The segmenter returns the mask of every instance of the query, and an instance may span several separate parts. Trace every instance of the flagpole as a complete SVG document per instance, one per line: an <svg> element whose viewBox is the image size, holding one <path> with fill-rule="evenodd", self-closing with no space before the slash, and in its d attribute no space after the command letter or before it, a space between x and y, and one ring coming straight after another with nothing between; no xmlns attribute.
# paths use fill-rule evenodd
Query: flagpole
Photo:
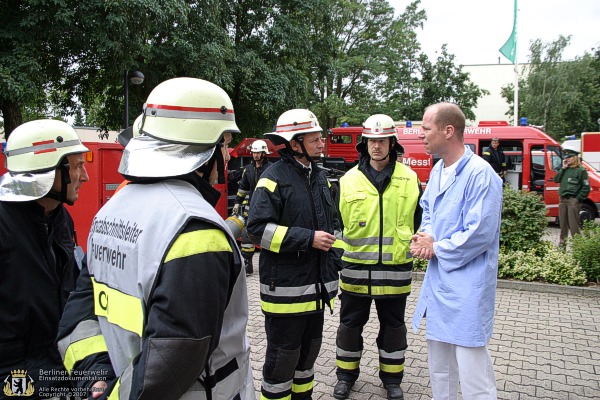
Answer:
<svg viewBox="0 0 600 400"><path fill-rule="evenodd" d="M515 48L514 65L515 80L514 87L514 126L519 126L519 108L518 104L519 94L519 73L518 54L517 50L518 44L518 31L517 27L518 21L518 17L517 19L518 12L516 0L515 0L514 21L514 44Z"/></svg>
<svg viewBox="0 0 600 400"><path fill-rule="evenodd" d="M510 36L504 45L499 49L500 53L513 63L515 76L514 91L514 108L513 112L514 116L514 126L518 126L519 122L518 113L518 108L519 72L517 56L517 17L518 11L517 4L517 0L514 0L514 13L513 28Z"/></svg>

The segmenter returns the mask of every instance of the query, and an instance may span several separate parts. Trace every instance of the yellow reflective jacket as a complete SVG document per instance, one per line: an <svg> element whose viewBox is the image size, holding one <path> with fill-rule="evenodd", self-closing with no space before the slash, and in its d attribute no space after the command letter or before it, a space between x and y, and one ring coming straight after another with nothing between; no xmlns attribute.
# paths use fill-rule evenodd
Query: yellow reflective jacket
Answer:
<svg viewBox="0 0 600 400"><path fill-rule="evenodd" d="M387 186L380 192L359 165L347 172L340 180L340 211L344 227L343 233L344 251L342 258L344 265L341 275L341 291L359 295L376 296L396 296L409 294L411 289L412 265L412 256L409 251L410 240L415 230L414 221L420 195L420 183L415 172L403 164L396 162Z"/></svg>

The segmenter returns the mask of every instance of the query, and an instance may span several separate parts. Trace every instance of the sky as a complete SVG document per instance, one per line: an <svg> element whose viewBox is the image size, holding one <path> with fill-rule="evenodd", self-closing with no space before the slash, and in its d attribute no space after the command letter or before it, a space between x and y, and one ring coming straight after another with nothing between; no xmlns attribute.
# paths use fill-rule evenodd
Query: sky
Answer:
<svg viewBox="0 0 600 400"><path fill-rule="evenodd" d="M513 23L514 0L421 0L420 8L426 10L427 18L423 30L416 31L423 50L433 63L437 57L436 52L447 42L448 52L455 55L456 64L470 65L477 64L498 64L499 57L502 64L511 63L497 50L504 44L511 34ZM543 43L556 41L560 35L572 35L570 44L563 53L563 60L570 60L600 47L600 0L518 0L517 41L517 60L519 64L527 62L529 54L529 44L532 40L541 39ZM397 14L404 11L410 0L387 0L395 8Z"/></svg>

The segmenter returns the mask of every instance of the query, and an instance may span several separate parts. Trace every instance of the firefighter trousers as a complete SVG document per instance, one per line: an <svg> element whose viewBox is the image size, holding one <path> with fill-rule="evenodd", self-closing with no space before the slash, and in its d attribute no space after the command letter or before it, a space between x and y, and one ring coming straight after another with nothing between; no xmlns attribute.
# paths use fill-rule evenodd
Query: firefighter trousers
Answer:
<svg viewBox="0 0 600 400"><path fill-rule="evenodd" d="M263 370L263 378L261 390L261 399L285 399L300 400L311 399L314 383L314 365L321 347L324 318L324 312L314 314L295 316L265 316L265 326L267 341L267 348Z"/></svg>
<svg viewBox="0 0 600 400"><path fill-rule="evenodd" d="M404 320L406 303L406 296L389 298L376 298L352 295L345 292L340 295L341 302L340 321L336 339L336 362L337 368L336 373L338 380L354 382L358 379L360 372L360 361L363 350L363 344L362 331L369 318L372 300L374 299L380 326L376 342L379 354L379 376L383 384L400 384L403 377L405 358L405 352L407 348L407 332Z"/></svg>

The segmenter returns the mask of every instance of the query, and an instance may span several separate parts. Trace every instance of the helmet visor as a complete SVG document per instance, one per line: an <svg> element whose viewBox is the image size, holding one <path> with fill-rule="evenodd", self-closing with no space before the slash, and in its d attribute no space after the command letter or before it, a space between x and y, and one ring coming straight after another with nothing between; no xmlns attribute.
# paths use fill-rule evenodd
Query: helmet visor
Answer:
<svg viewBox="0 0 600 400"><path fill-rule="evenodd" d="M215 150L216 146L209 146L178 144L163 141L147 136L140 136L131 139L125 148L123 154L119 168L119 172L123 175L142 178L159 177L167 177L184 175L197 169L209 160L212 156Z"/></svg>
<svg viewBox="0 0 600 400"><path fill-rule="evenodd" d="M53 185L55 180L56 170L54 169L49 171L40 173L14 173L8 172L0 177L0 200L5 201L18 202L22 202L34 200L44 197L49 192Z"/></svg>

